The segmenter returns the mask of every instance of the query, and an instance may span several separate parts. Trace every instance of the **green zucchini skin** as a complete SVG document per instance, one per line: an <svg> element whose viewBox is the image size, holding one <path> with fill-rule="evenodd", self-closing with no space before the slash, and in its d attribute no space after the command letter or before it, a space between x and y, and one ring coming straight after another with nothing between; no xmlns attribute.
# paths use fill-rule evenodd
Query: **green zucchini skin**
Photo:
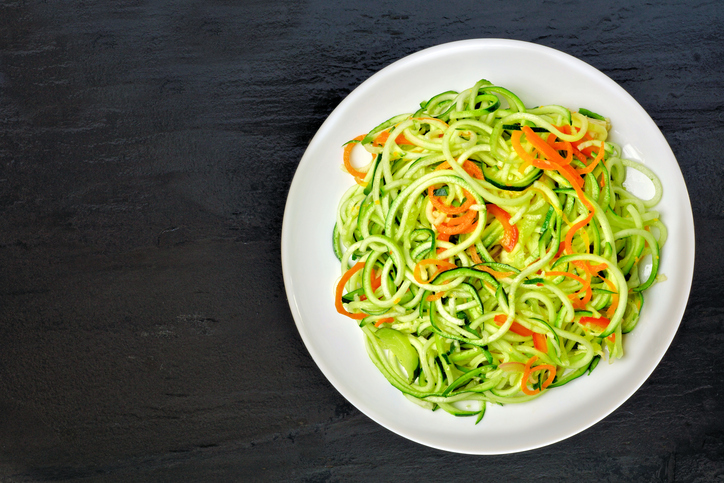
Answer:
<svg viewBox="0 0 724 483"><path fill-rule="evenodd" d="M530 186L543 175L543 170L536 168L529 169L529 173L517 180L511 182L507 180L503 181L497 173L499 170L496 168L490 167L483 163L482 170L485 180L499 189L511 191L522 191Z"/></svg>

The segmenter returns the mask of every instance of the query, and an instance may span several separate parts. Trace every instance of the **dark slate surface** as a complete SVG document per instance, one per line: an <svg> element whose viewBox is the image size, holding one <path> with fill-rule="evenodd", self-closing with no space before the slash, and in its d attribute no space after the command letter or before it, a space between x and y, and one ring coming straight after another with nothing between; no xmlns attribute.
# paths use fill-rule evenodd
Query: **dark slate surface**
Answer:
<svg viewBox="0 0 724 483"><path fill-rule="evenodd" d="M0 481L352 481L527 480L542 477L550 481L720 481L724 478L723 303L724 170L721 155L724 138L724 8L720 2L572 2L386 2L312 1L58 2L0 1ZM280 234L286 193L306 144L331 110L364 79L403 56L443 42L478 37L497 37L532 41L571 53L601 70L625 87L656 120L676 155L691 193L697 231L697 262L692 294L682 326L662 363L645 385L617 411L593 428L563 442L524 454L490 457L455 455L414 444L373 423L345 401L323 377L302 343L288 309L281 275Z"/></svg>

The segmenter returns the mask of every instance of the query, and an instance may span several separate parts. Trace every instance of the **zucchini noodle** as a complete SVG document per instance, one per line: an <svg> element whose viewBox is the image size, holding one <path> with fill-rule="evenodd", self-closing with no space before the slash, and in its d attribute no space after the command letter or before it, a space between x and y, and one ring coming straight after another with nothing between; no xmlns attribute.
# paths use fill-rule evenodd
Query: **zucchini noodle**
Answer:
<svg viewBox="0 0 724 483"><path fill-rule="evenodd" d="M357 182L340 200L333 232L333 250L341 262L342 277L337 285L335 305L340 313L359 321L371 360L389 382L422 408L441 409L457 416L483 416L487 402L499 404L525 402L593 370L603 356L612 361L623 356L623 337L637 325L644 300L642 292L656 282L660 253L668 232L654 208L662 196L662 184L650 168L620 157L621 148L608 140L609 120L583 108L578 113L557 105L529 108L511 91L483 80L463 92L446 91L423 103L417 112L395 116L344 146L344 166ZM625 190L626 168L637 169L653 182L655 194L645 201ZM368 165L353 169L350 162L351 151L363 148L372 155Z"/></svg>

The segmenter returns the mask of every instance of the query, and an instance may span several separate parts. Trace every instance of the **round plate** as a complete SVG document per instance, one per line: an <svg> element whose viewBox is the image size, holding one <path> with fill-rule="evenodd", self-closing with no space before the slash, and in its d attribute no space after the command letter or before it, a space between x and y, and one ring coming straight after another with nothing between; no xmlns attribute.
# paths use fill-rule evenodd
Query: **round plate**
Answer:
<svg viewBox="0 0 724 483"><path fill-rule="evenodd" d="M684 312L692 282L694 258L694 232L691 205L679 166L663 135L641 106L621 87L595 68L565 53L531 43L496 39L483 39L450 43L420 51L388 66L361 84L334 110L311 141L297 169L286 203L282 234L283 275L291 311L307 349L325 376L345 398L370 418L399 435L428 446L454 452L474 454L501 454L530 450L565 439L595 424L619 407L644 383L662 358L675 335ZM609 365L604 359L594 372L548 392L533 401L517 405L489 405L484 419L476 426L474 418L457 418L442 411L430 412L410 402L381 375L365 352L363 334L356 321L338 314L334 307L334 286L341 274L340 264L333 253L331 239L338 201L354 180L341 170L343 144L396 114L415 111L420 102L446 90L464 90L483 78L514 91L526 105L559 104L575 110L581 106L610 118L613 128L610 138L622 146L627 157L639 158L661 178L665 193L658 208L670 234L662 252L660 271L668 279L646 291L642 316L636 329L625 337L624 357ZM629 189L646 191L645 182L631 180Z"/></svg>

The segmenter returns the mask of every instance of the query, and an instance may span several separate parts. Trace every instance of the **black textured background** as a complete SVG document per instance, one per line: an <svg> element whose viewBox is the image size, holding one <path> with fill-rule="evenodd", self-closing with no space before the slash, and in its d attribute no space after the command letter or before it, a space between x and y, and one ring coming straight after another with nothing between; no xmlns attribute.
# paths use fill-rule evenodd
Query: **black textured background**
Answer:
<svg viewBox="0 0 724 483"><path fill-rule="evenodd" d="M397 481L544 480L551 481L724 481L724 335L723 243L724 239L724 4L717 1L536 2L306 1L22 1L0 0L0 481ZM628 402L598 425L563 442L524 454L490 457L455 455L414 444L375 424L349 405L321 375L302 343L288 309L281 273L280 234L286 193L306 144L333 108L363 80L395 60L428 46L481 36L533 41L572 54L600 69L630 92L656 121L676 154L691 194L697 232L697 261L692 295L681 328L658 370Z"/></svg>

